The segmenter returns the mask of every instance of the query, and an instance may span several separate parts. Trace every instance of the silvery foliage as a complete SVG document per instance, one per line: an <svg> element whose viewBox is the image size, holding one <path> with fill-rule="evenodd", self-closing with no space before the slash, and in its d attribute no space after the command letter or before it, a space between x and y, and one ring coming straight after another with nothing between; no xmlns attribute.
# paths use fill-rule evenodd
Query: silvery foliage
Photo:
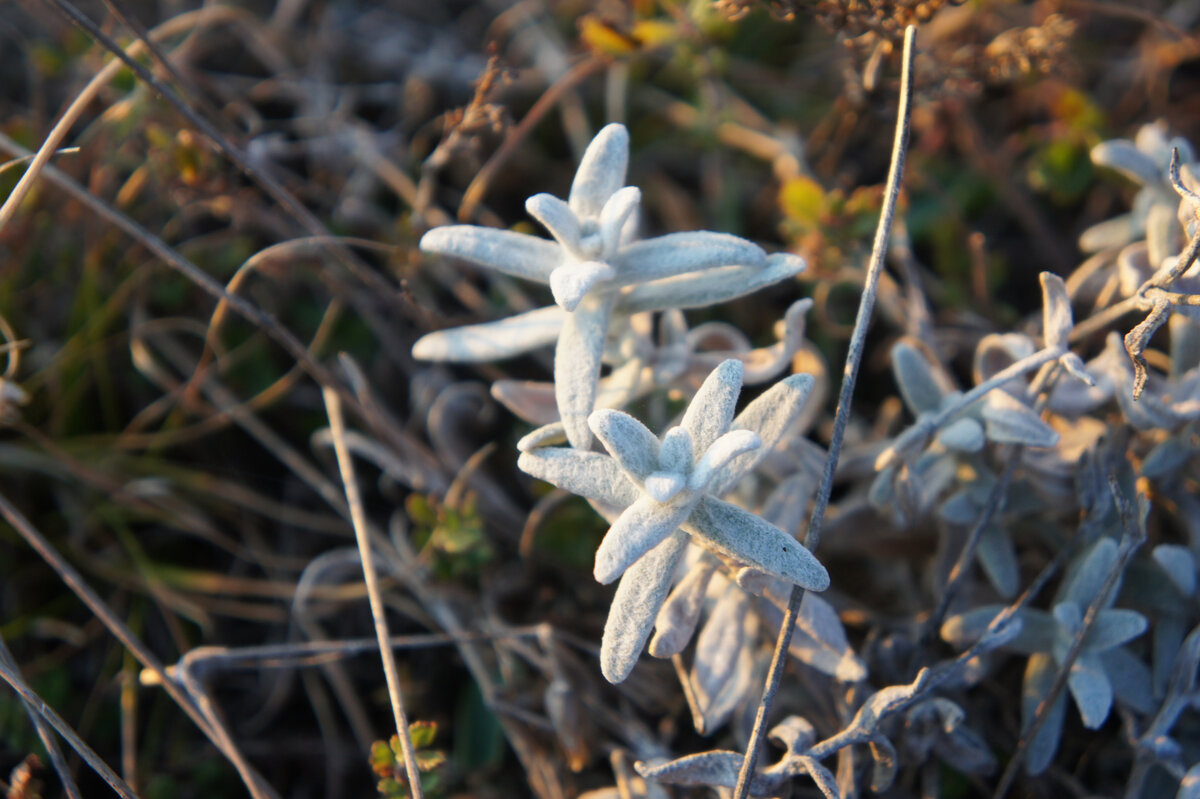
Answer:
<svg viewBox="0 0 1200 799"><path fill-rule="evenodd" d="M1029 656L1024 678L1022 709L1024 725L1028 727L1039 704L1047 695L1059 669L1080 633L1084 617L1114 569L1119 567L1118 544L1111 538L1103 537L1082 554L1049 611L1025 607L1017 613L1022 625L1020 633L1006 644L1006 648ZM1142 713L1153 708L1150 672L1141 660L1122 646L1145 633L1148 619L1135 610L1112 607L1118 592L1113 589L1099 607L1095 622L1085 637L1081 652L1070 668L1067 686L1086 728L1097 729L1105 722L1116 698ZM1067 697L1059 695L1031 746L1024 766L1031 775L1041 773L1054 758L1065 717ZM955 646L963 647L976 640L1002 610L1000 606L984 606L947 619L940 630L943 639Z"/></svg>
<svg viewBox="0 0 1200 799"><path fill-rule="evenodd" d="M1024 376L1056 361L1075 380L1089 386L1096 382L1081 359L1070 349L1068 340L1074 323L1070 303L1063 280L1052 273L1042 273L1043 311L1043 347L1038 350L1032 338L1018 334L992 335L981 340L976 352L976 386L966 394L955 390L949 376L917 347L903 340L892 348L893 371L905 405L917 419L914 424L900 434L876 458L877 474L868 496L877 509L889 509L900 521L925 515L952 484L962 458L975 463L988 442L1043 449L1056 447L1061 435L1035 412ZM1007 549L1012 548L991 535L990 541ZM998 587L1006 587L1011 579L997 579Z"/></svg>
<svg viewBox="0 0 1200 799"><path fill-rule="evenodd" d="M744 368L740 360L729 359L718 366L702 384L683 415L682 422L659 439L634 418L618 410L596 410L587 421L609 454L570 448L537 446L545 437L537 431L521 441L518 467L529 474L588 499L612 524L597 552L594 574L602 584L622 578L604 632L601 657L603 675L612 682L621 682L632 668L667 597L675 570L690 539L722 557L819 592L828 586L829 576L819 562L791 536L742 508L719 499L756 466L794 424L812 388L812 377L796 374L777 383L734 418Z"/></svg>
<svg viewBox="0 0 1200 799"><path fill-rule="evenodd" d="M625 185L629 139L625 126L613 123L603 128L588 146L574 178L567 201L542 193L528 198L526 208L554 237L550 240L504 230L456 224L432 229L420 239L422 252L452 256L508 274L549 285L556 304L495 322L436 332L419 339L412 350L415 358L440 361L475 362L510 357L556 341L554 384L557 407L570 443L586 449L592 440L587 420L595 405L602 360L612 314L705 306L738 297L798 273L805 267L802 259L787 253L768 257L759 246L733 235L703 231L674 233L646 240L635 240L641 191Z"/></svg>
<svg viewBox="0 0 1200 799"><path fill-rule="evenodd" d="M613 319L603 361L613 366L611 372L599 380L595 401L595 408L621 408L654 391L680 389L692 393L721 361L736 357L745 364L744 385L757 385L778 378L804 344L805 316L813 301L807 298L795 301L776 325L778 343L754 349L743 333L731 324L709 321L690 330L681 310L671 308L660 315L656 337L654 315L648 312ZM559 419L553 383L536 381L498 380L492 384L492 395L517 416L532 424L541 426L551 424Z"/></svg>

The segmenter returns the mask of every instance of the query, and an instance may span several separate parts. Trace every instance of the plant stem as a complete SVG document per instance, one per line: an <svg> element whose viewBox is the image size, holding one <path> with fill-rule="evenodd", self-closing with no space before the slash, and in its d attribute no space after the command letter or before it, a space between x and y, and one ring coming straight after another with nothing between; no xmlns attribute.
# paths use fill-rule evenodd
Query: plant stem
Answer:
<svg viewBox="0 0 1200 799"><path fill-rule="evenodd" d="M911 68L916 28L910 25L905 31L902 74L897 124L884 201L844 370L831 442L814 508L804 543L812 551L819 543L820 531L830 498L834 476L849 415L856 379L862 360L866 334L874 304L879 277L882 273L903 172L908 139L912 88ZM771 705L781 680L804 590L795 585L791 592L750 738L738 777L733 799L747 799Z"/></svg>

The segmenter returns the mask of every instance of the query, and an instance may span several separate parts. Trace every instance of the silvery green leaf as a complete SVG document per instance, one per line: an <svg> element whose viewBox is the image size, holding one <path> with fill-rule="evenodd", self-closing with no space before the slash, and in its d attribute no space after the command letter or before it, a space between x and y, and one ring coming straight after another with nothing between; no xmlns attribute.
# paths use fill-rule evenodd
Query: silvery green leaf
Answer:
<svg viewBox="0 0 1200 799"><path fill-rule="evenodd" d="M605 204L600 217L600 234L602 242L602 251L609 255L616 253L626 235L632 236L636 225L636 213L640 205L641 193L637 187L627 186L617 190Z"/></svg>
<svg viewBox="0 0 1200 799"><path fill-rule="evenodd" d="M635 482L640 483L659 468L659 442L652 432L639 421L628 414L618 410L602 409L593 412L588 419L589 427L619 465Z"/></svg>
<svg viewBox="0 0 1200 799"><path fill-rule="evenodd" d="M1060 357L1059 362L1066 370L1069 375L1089 387L1093 387L1097 385L1097 380L1088 370L1082 359L1077 354L1068 351Z"/></svg>
<svg viewBox="0 0 1200 799"><path fill-rule="evenodd" d="M643 283L716 267L735 266L761 267L766 262L766 253L754 243L733 235L704 231L673 233L632 243L623 249L611 260L618 273L618 284Z"/></svg>
<svg viewBox="0 0 1200 799"><path fill-rule="evenodd" d="M792 375L778 382L748 405L732 422L731 430L752 430L758 434L762 442L762 446L737 457L720 470L710 484L709 493L718 497L730 491L736 482L755 468L783 438L803 411L805 404L810 396L814 381L810 375Z"/></svg>
<svg viewBox="0 0 1200 799"><path fill-rule="evenodd" d="M736 359L727 359L711 372L694 396L686 409L680 426L691 435L693 458L699 458L729 428L735 412L737 399L740 393L744 368L742 362Z"/></svg>
<svg viewBox="0 0 1200 799"><path fill-rule="evenodd" d="M1059 744L1066 710L1066 697L1061 692L1051 707L1046 712L1046 718L1027 750L1024 765L1025 771L1032 776L1043 772L1053 760ZM1047 695L1055 680L1057 667L1053 658L1047 653L1035 653L1028 660L1023 680L1021 709L1022 730L1028 730L1032 724L1037 707Z"/></svg>
<svg viewBox="0 0 1200 799"><path fill-rule="evenodd" d="M716 560L706 554L691 568L680 582L676 585L659 611L655 621L655 632L649 646L650 655L661 658L670 657L683 651L693 634L704 604L707 588L716 568Z"/></svg>
<svg viewBox="0 0 1200 799"><path fill-rule="evenodd" d="M558 412L554 397L553 385L549 382L537 381L506 380L501 379L493 382L491 386L491 394L494 399L523 421L541 427L558 422ZM560 441L566 443L565 430Z"/></svg>
<svg viewBox="0 0 1200 799"><path fill-rule="evenodd" d="M578 218L567 203L547 193L539 193L528 198L524 204L528 213L540 222L563 248L572 253L578 253L580 248L581 230Z"/></svg>
<svg viewBox="0 0 1200 799"><path fill-rule="evenodd" d="M1178 228L1176 216L1176 208L1166 204L1156 203L1150 207L1146 221L1146 231L1147 253L1150 263L1157 266L1162 264L1169 257L1180 251L1182 242L1177 234Z"/></svg>
<svg viewBox="0 0 1200 799"><path fill-rule="evenodd" d="M577 169L569 194L569 206L579 217L598 217L609 199L624 183L628 164L629 136L625 127L618 123L611 123L600 130L588 146Z"/></svg>
<svg viewBox="0 0 1200 799"><path fill-rule="evenodd" d="M849 645L844 628L836 612L826 601L812 593L806 593L802 600L794 634L789 647L789 652L803 662L824 673L834 677L841 682L852 683L866 678L867 670L862 661L856 657Z"/></svg>
<svg viewBox="0 0 1200 799"><path fill-rule="evenodd" d="M569 441L573 447L585 450L590 447L591 433L586 420L593 410L605 338L613 300L613 295L588 295L584 297L574 312L568 315L559 336L555 354L554 377L556 400Z"/></svg>
<svg viewBox="0 0 1200 799"><path fill-rule="evenodd" d="M978 520L980 509L969 490L961 489L942 502L938 509L938 516L949 523L962 526L972 525Z"/></svg>
<svg viewBox="0 0 1200 799"><path fill-rule="evenodd" d="M601 645L601 667L603 675L610 683L618 684L627 678L648 638L658 612L667 597L676 567L682 557L688 542L688 537L677 530L627 570L619 583L606 622Z"/></svg>
<svg viewBox="0 0 1200 799"><path fill-rule="evenodd" d="M556 303L566 311L573 312L585 296L596 284L609 282L616 274L612 266L602 261L571 261L561 265L552 271L549 278L550 287Z"/></svg>
<svg viewBox="0 0 1200 799"><path fill-rule="evenodd" d="M643 777L667 784L686 786L735 788L743 755L736 752L714 750L684 757L660 765L652 766L639 762L634 766ZM756 796L770 796L779 782L764 777L760 772L751 782L750 793Z"/></svg>
<svg viewBox="0 0 1200 799"><path fill-rule="evenodd" d="M1122 246L1133 240L1138 235L1131 214L1122 214L1091 226L1084 230L1079 237L1078 244L1081 251L1085 253L1093 253Z"/></svg>
<svg viewBox="0 0 1200 799"><path fill-rule="evenodd" d="M1056 629L1055 620L1043 611L1025 608L1016 615L1015 619L1020 621L1019 631L1002 644L1007 648L1026 654L1049 651L1055 641ZM1001 605L988 605L948 618L941 627L940 634L943 639L957 648L964 649L982 638L992 623L1005 608Z"/></svg>
<svg viewBox="0 0 1200 799"><path fill-rule="evenodd" d="M1048 272L1043 272L1039 275L1043 296L1043 336L1046 346L1064 350L1069 350L1069 336L1073 326L1073 316L1069 298L1064 281L1058 275Z"/></svg>
<svg viewBox="0 0 1200 799"><path fill-rule="evenodd" d="M599 453L574 449L546 447L520 453L517 464L518 468L534 477L581 496L615 507L625 507L638 500L639 492L610 456Z"/></svg>
<svg viewBox="0 0 1200 799"><path fill-rule="evenodd" d="M1084 648L1084 652L1100 652L1119 646L1141 635L1149 624L1143 615L1133 610L1117 608L1101 610L1088 633Z"/></svg>
<svg viewBox="0 0 1200 799"><path fill-rule="evenodd" d="M518 440L517 447L519 452L530 452L540 448L559 445L567 443L565 430L561 422L555 421L535 429Z"/></svg>
<svg viewBox="0 0 1200 799"><path fill-rule="evenodd" d="M756 672L751 647L739 645L738 649L729 655L731 661L736 661L725 679L719 682L714 678L708 679L708 689L700 688L706 681L693 669L692 682L696 689L696 701L700 716L697 732L703 735L709 735L727 722L737 707L745 703L752 693L757 700L759 694L755 694L756 684ZM743 627L756 629L757 615L748 614L743 617ZM751 635L743 634L744 639Z"/></svg>
<svg viewBox="0 0 1200 799"><path fill-rule="evenodd" d="M1142 475L1154 479L1167 478L1178 472L1196 453L1195 447L1184 437L1174 436L1158 444L1147 454L1142 464Z"/></svg>
<svg viewBox="0 0 1200 799"><path fill-rule="evenodd" d="M787 368L796 354L804 345L804 334L806 326L806 314L813 303L810 297L795 301L788 309L782 321L782 332L778 331L781 323L777 322L775 328L780 340L771 346L750 350L740 357L745 365L744 383L748 385L756 385L775 378Z"/></svg>
<svg viewBox="0 0 1200 799"><path fill-rule="evenodd" d="M1091 150L1091 159L1095 164L1108 167L1120 172L1140 185L1156 184L1162 180L1162 170L1152 157L1143 152L1131 141L1124 139L1112 139L1096 145Z"/></svg>
<svg viewBox="0 0 1200 799"><path fill-rule="evenodd" d="M889 465L877 472L868 491L868 502L874 508L881 510L894 506L896 498L895 483L898 467L894 465Z"/></svg>
<svg viewBox="0 0 1200 799"><path fill-rule="evenodd" d="M815 557L793 538L759 517L736 506L710 496L703 496L684 525L685 529L700 539L699 543L739 562L769 573L812 591L824 591L829 585L828 573Z"/></svg>
<svg viewBox="0 0 1200 799"><path fill-rule="evenodd" d="M982 383L1014 363L1033 354L1036 350L1034 341L1028 336L1016 333L990 334L983 337L976 346L973 359L973 378L976 383Z"/></svg>
<svg viewBox="0 0 1200 799"><path fill-rule="evenodd" d="M1116 698L1123 703L1142 713L1153 713L1157 706L1152 689L1152 676L1150 670L1142 660L1125 648L1119 647L1102 652L1097 655L1111 684Z"/></svg>
<svg viewBox="0 0 1200 799"><path fill-rule="evenodd" d="M1102 537L1089 549L1070 574L1067 582L1061 593L1063 600L1072 602L1085 608L1100 592L1104 584L1117 562L1118 557L1117 544L1110 538Z"/></svg>
<svg viewBox="0 0 1200 799"><path fill-rule="evenodd" d="M986 442L984 428L973 418L961 418L948 424L938 432L936 440L948 449L959 452L974 453L982 450Z"/></svg>
<svg viewBox="0 0 1200 799"><path fill-rule="evenodd" d="M1169 323L1171 375L1176 376L1181 376L1200 365L1200 323L1179 314L1172 314Z"/></svg>
<svg viewBox="0 0 1200 799"><path fill-rule="evenodd" d="M1141 240L1128 245L1119 252L1117 258L1117 273L1122 294L1126 296L1134 296L1141 285L1155 273L1156 267L1150 263L1147 244Z"/></svg>
<svg viewBox="0 0 1200 799"><path fill-rule="evenodd" d="M422 252L452 256L511 275L548 284L550 273L563 261L563 252L556 242L510 231L466 225L452 225L430 229L422 238L419 245Z"/></svg>
<svg viewBox="0 0 1200 799"><path fill-rule="evenodd" d="M897 769L897 755L894 747L889 739L882 735L874 735L869 742L869 746L873 759L872 777L870 783L870 791L877 793L886 791L894 781Z"/></svg>
<svg viewBox="0 0 1200 799"><path fill-rule="evenodd" d="M898 342L892 349L891 355L894 375L905 403L915 416L925 412L935 412L940 408L945 392L935 376L933 370L925 356L915 348L905 342Z"/></svg>
<svg viewBox="0 0 1200 799"><path fill-rule="evenodd" d="M558 306L550 306L492 322L437 331L422 336L413 346L413 357L420 360L461 363L490 361L515 356L552 343L557 339L567 314Z"/></svg>
<svg viewBox="0 0 1200 799"><path fill-rule="evenodd" d="M1151 661L1153 665L1152 680L1153 695L1160 697L1164 695L1170 678L1187 631L1185 620L1172 614L1157 618L1153 630Z"/></svg>
<svg viewBox="0 0 1200 799"><path fill-rule="evenodd" d="M1189 768L1180 783L1175 799L1200 799L1200 762Z"/></svg>
<svg viewBox="0 0 1200 799"><path fill-rule="evenodd" d="M965 725L958 725L954 729L939 737L934 742L934 752L955 770L965 774L988 775L995 771L996 761L989 745L977 732Z"/></svg>
<svg viewBox="0 0 1200 799"><path fill-rule="evenodd" d="M683 498L679 501L664 504L648 496L642 496L624 510L608 531L596 552L594 574L595 579L602 584L607 584L615 580L633 564L675 531L690 513L694 499Z"/></svg>
<svg viewBox="0 0 1200 799"><path fill-rule="evenodd" d="M881 720L891 713L906 706L916 695L924 689L930 676L929 668L922 668L913 683L888 686L877 691L867 699L857 712L850 726L856 729L873 733Z"/></svg>
<svg viewBox="0 0 1200 799"><path fill-rule="evenodd" d="M982 532L976 553L976 557L988 579L1002 597L1008 598L1014 596L1019 588L1019 565L1016 551L1010 535L1005 529L994 524L989 524Z"/></svg>
<svg viewBox="0 0 1200 799"><path fill-rule="evenodd" d="M764 265L747 267L737 266L724 267L662 279L636 286L622 295L619 306L622 311L630 313L660 310L672 308L680 309L704 307L742 297L802 272L807 267L804 259L789 253L779 253L768 256Z"/></svg>
<svg viewBox="0 0 1200 799"><path fill-rule="evenodd" d="M688 480L688 489L694 491L706 490L713 478L728 466L730 462L742 454L762 448L762 441L756 432L749 430L732 430L723 434L713 442L698 460Z"/></svg>
<svg viewBox="0 0 1200 799"><path fill-rule="evenodd" d="M647 476L642 487L647 494L659 503L668 503L681 491L687 487L687 479L684 474L677 472L658 471Z"/></svg>
<svg viewBox="0 0 1200 799"><path fill-rule="evenodd" d="M987 395L981 414L984 420L987 437L996 443L1017 444L1034 447L1051 447L1058 443L1060 435L1040 418L1038 414L1015 398L1003 391L992 391Z"/></svg>
<svg viewBox="0 0 1200 799"><path fill-rule="evenodd" d="M1097 656L1082 653L1071 667L1068 677L1068 686L1075 703L1079 710L1085 727L1089 729L1098 729L1106 720L1113 701L1112 687L1105 673L1103 663Z"/></svg>

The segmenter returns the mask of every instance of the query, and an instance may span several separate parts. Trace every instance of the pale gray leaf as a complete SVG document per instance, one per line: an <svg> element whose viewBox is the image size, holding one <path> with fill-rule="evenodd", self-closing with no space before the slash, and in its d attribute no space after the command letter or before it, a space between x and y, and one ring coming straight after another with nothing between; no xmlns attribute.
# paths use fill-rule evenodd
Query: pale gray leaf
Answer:
<svg viewBox="0 0 1200 799"><path fill-rule="evenodd" d="M714 441L697 461L688 481L688 488L693 491L705 490L713 479L733 460L742 454L762 448L762 441L756 432L749 430L732 430L723 434Z"/></svg>
<svg viewBox="0 0 1200 799"><path fill-rule="evenodd" d="M981 451L986 443L986 439L983 427L973 418L960 418L943 427L937 434L936 440L947 448L958 452L973 453Z"/></svg>
<svg viewBox="0 0 1200 799"><path fill-rule="evenodd" d="M691 677L697 703L702 707L710 705L730 679L738 664L738 656L745 642L743 619L748 609L748 596L733 584L729 584L714 606L698 636Z"/></svg>
<svg viewBox="0 0 1200 799"><path fill-rule="evenodd" d="M1066 585L1061 594L1063 600L1085 607L1098 595L1117 562L1118 554L1116 542L1110 538L1102 537L1089 549L1077 566L1070 574Z"/></svg>
<svg viewBox="0 0 1200 799"><path fill-rule="evenodd" d="M640 189L633 186L626 186L615 192L605 204L600 219L600 233L603 251L607 256L617 253L624 231L636 228L636 213L640 205L641 197Z"/></svg>
<svg viewBox="0 0 1200 799"><path fill-rule="evenodd" d="M588 146L577 169L569 194L569 205L579 217L598 218L609 199L625 182L629 153L629 137L626 128L618 123L611 123L600 130Z"/></svg>
<svg viewBox="0 0 1200 799"><path fill-rule="evenodd" d="M542 224L562 247L572 253L579 253L581 230L578 218L567 203L547 193L539 193L528 198L525 203L526 211Z"/></svg>
<svg viewBox="0 0 1200 799"><path fill-rule="evenodd" d="M978 520L980 509L971 492L966 489L961 489L951 495L939 505L938 512L939 517L951 524L962 526L972 525Z"/></svg>
<svg viewBox="0 0 1200 799"><path fill-rule="evenodd" d="M1148 622L1142 614L1134 610L1118 608L1109 608L1100 612L1088 633L1084 647L1085 652L1099 652L1117 647L1141 635L1148 628Z"/></svg>
<svg viewBox="0 0 1200 799"><path fill-rule="evenodd" d="M552 241L510 231L466 225L450 225L431 229L423 235L419 245L422 252L452 256L511 275L548 284L551 272L563 261L564 253L560 246Z"/></svg>
<svg viewBox="0 0 1200 799"><path fill-rule="evenodd" d="M752 430L758 434L762 442L762 446L738 456L717 473L709 485L709 493L715 496L721 496L733 488L737 481L754 469L784 437L800 416L811 393L814 381L810 375L797 374L789 376L778 382L748 405L731 423L731 430Z"/></svg>
<svg viewBox="0 0 1200 799"><path fill-rule="evenodd" d="M1043 336L1046 346L1064 350L1069 350L1069 336L1073 326L1073 317L1070 301L1064 281L1058 275L1048 272L1042 272L1040 276L1043 298Z"/></svg>
<svg viewBox="0 0 1200 799"><path fill-rule="evenodd" d="M601 667L604 677L611 683L616 684L625 680L631 671L653 627L657 614L668 594L676 568L687 546L688 538L684 533L676 531L629 568L619 583L606 622L601 645Z"/></svg>
<svg viewBox="0 0 1200 799"><path fill-rule="evenodd" d="M807 752L817 740L817 732L813 725L805 718L797 715L791 715L775 726L767 733L770 740L785 748L786 752L785 758L800 756Z"/></svg>
<svg viewBox="0 0 1200 799"><path fill-rule="evenodd" d="M749 647L741 646L735 654L736 664L728 678L721 684L713 686L719 691L709 702L696 696L701 715L700 722L697 732L704 735L710 734L726 723L739 705L746 704L751 695L756 701L761 693L760 685L756 685L756 673L753 655ZM757 620L756 616L750 615L744 618L748 625Z"/></svg>
<svg viewBox="0 0 1200 799"><path fill-rule="evenodd" d="M1168 478L1179 472L1196 453L1195 448L1186 437L1174 436L1155 446L1146 456L1142 463L1142 475L1154 479Z"/></svg>
<svg viewBox="0 0 1200 799"><path fill-rule="evenodd" d="M1153 665L1152 680L1153 695L1164 696L1187 631L1186 620L1175 615L1164 615L1156 619L1153 631L1151 660Z"/></svg>
<svg viewBox="0 0 1200 799"><path fill-rule="evenodd" d="M701 499L684 525L685 529L698 537L699 542L718 553L813 591L823 591L830 585L827 571L813 555L793 538L759 517L736 506L710 496Z"/></svg>
<svg viewBox="0 0 1200 799"><path fill-rule="evenodd" d="M945 393L935 376L929 362L921 352L907 343L900 342L893 346L891 355L894 375L905 403L915 416L925 412L936 412L939 408Z"/></svg>
<svg viewBox="0 0 1200 799"><path fill-rule="evenodd" d="M1046 718L1027 750L1024 765L1025 771L1032 776L1043 772L1053 760L1059 744L1066 710L1066 696L1061 693L1046 712ZM1022 730L1028 730L1032 724L1037 707L1047 695L1055 680L1057 667L1052 656L1047 653L1035 653L1028 660L1023 680L1021 708Z"/></svg>
<svg viewBox="0 0 1200 799"><path fill-rule="evenodd" d="M879 793L887 790L893 784L897 770L897 753L890 740L882 735L874 735L869 742L869 747L874 761L870 786L872 792Z"/></svg>
<svg viewBox="0 0 1200 799"><path fill-rule="evenodd" d="M644 491L655 500L660 503L670 502L677 494L687 486L687 480L684 474L677 472L658 471L647 476L643 485Z"/></svg>
<svg viewBox="0 0 1200 799"><path fill-rule="evenodd" d="M713 750L677 759L661 765L651 766L640 762L635 764L635 769L645 778L668 784L686 786L735 788L743 757L741 753L719 750ZM766 778L758 773L751 782L750 793L757 796L771 796L778 784L778 780Z"/></svg>
<svg viewBox="0 0 1200 799"><path fill-rule="evenodd" d="M682 274L719 267L736 266L762 267L766 260L766 253L750 241L728 234L703 231L673 233L632 243L622 249L611 261L619 274L618 284L645 283Z"/></svg>
<svg viewBox="0 0 1200 799"><path fill-rule="evenodd" d="M600 453L567 448L545 447L520 453L517 463L518 468L534 477L581 496L598 501L606 505L623 508L629 506L639 498L639 492L612 458Z"/></svg>
<svg viewBox="0 0 1200 799"><path fill-rule="evenodd" d="M952 730L937 738L933 745L935 753L954 770L965 774L988 775L996 769L996 760L990 747L980 734L965 725L958 725Z"/></svg>
<svg viewBox="0 0 1200 799"><path fill-rule="evenodd" d="M984 419L987 437L996 443L1017 444L1034 447L1051 447L1057 444L1060 438L1059 433L1042 420L1036 412L1004 391L992 391L986 397L981 414Z"/></svg>
<svg viewBox="0 0 1200 799"><path fill-rule="evenodd" d="M1003 605L985 605L962 614L953 615L943 623L939 633L943 639L958 649L964 649L981 639L992 623L1005 609ZM1010 640L1005 643L1006 647L1026 654L1047 651L1051 648L1056 634L1055 620L1043 611L1025 608L1015 616L1021 623L1020 631Z"/></svg>
<svg viewBox="0 0 1200 799"><path fill-rule="evenodd" d="M617 579L635 562L673 533L688 516L691 511L694 500L684 498L678 502L664 504L648 496L642 496L622 512L618 519L610 528L597 550L595 558L594 577L600 584L607 584Z"/></svg>
<svg viewBox="0 0 1200 799"><path fill-rule="evenodd" d="M1130 214L1122 214L1091 226L1084 230L1079 237L1078 244L1081 251L1085 253L1094 253L1122 246L1136 238L1139 232Z"/></svg>
<svg viewBox="0 0 1200 799"><path fill-rule="evenodd" d="M1194 593L1196 586L1196 562L1191 550L1184 546L1168 544L1160 544L1153 549L1152 556L1155 561L1167 574L1175 586L1186 596L1190 596Z"/></svg>
<svg viewBox="0 0 1200 799"><path fill-rule="evenodd" d="M989 581L1001 596L1007 598L1014 596L1019 588L1019 565L1016 550L1010 535L1004 528L990 523L982 532L976 553L976 557Z"/></svg>
<svg viewBox="0 0 1200 799"><path fill-rule="evenodd" d="M693 634L703 608L708 585L716 569L716 561L710 556L704 555L687 573L671 592L656 617L654 635L650 642L649 651L651 655L661 658L670 657L683 651Z"/></svg>
<svg viewBox="0 0 1200 799"><path fill-rule="evenodd" d="M836 612L831 605L820 597L807 592L802 600L795 631L788 651L805 663L843 682L850 683L865 679L867 675L866 667L854 654L846 637L844 628Z"/></svg>
<svg viewBox="0 0 1200 799"><path fill-rule="evenodd" d="M589 450L592 436L586 420L594 408L604 343L613 302L613 295L589 295L584 297L574 312L568 315L559 336L555 354L554 371L556 399L560 415L572 447Z"/></svg>
<svg viewBox="0 0 1200 799"><path fill-rule="evenodd" d="M559 418L552 384L548 382L536 381L506 380L495 380L491 386L491 394L494 399L523 421L539 426L546 426L557 422ZM562 441L566 440L564 431Z"/></svg>
<svg viewBox="0 0 1200 799"><path fill-rule="evenodd" d="M1112 687L1105 673L1103 662L1093 655L1083 654L1073 663L1068 676L1068 687L1080 713L1085 727L1089 729L1098 729L1106 720L1113 701Z"/></svg>
<svg viewBox="0 0 1200 799"><path fill-rule="evenodd" d="M728 431L735 412L737 399L741 390L741 380L744 368L742 362L736 359L727 359L715 368L705 380L688 405L680 425L691 436L693 457L697 459L723 434Z"/></svg>
<svg viewBox="0 0 1200 799"><path fill-rule="evenodd" d="M1150 156L1138 149L1134 142L1124 139L1114 139L1099 143L1093 147L1090 154L1093 163L1113 169L1120 172L1138 184L1147 185L1159 182L1162 178L1161 168Z"/></svg>
<svg viewBox="0 0 1200 799"><path fill-rule="evenodd" d="M530 452L540 448L562 445L567 443L565 430L561 422L554 421L537 428L519 439L517 443L518 452Z"/></svg>
<svg viewBox="0 0 1200 799"><path fill-rule="evenodd" d="M609 409L601 409L593 412L588 419L589 427L620 466L637 482L644 482L649 475L659 469L659 442L656 436L639 421L625 412Z"/></svg>
<svg viewBox="0 0 1200 799"><path fill-rule="evenodd" d="M741 297L798 274L806 268L806 262L798 256L786 252L769 255L764 265L748 267L735 266L704 270L641 284L622 294L618 307L625 312L653 311L673 308L680 309L705 307Z"/></svg>
<svg viewBox="0 0 1200 799"><path fill-rule="evenodd" d="M552 343L557 339L567 316L566 312L556 306L550 306L492 322L437 331L422 336L413 346L412 356L419 360L466 363L491 361L515 356Z"/></svg>
<svg viewBox="0 0 1200 799"><path fill-rule="evenodd" d="M1118 700L1142 713L1151 713L1159 706L1152 689L1152 675L1148 666L1138 657L1125 648L1119 647L1099 653L1098 657L1112 686L1114 694Z"/></svg>
<svg viewBox="0 0 1200 799"><path fill-rule="evenodd" d="M602 261L569 261L553 270L550 275L549 282L553 297L558 306L569 312L574 311L587 293L597 284L610 281L616 274L612 266Z"/></svg>

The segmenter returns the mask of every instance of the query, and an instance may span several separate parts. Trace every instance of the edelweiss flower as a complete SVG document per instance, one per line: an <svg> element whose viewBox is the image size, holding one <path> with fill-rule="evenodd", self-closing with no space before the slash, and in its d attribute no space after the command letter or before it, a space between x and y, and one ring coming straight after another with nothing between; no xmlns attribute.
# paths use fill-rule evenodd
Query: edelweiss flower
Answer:
<svg viewBox="0 0 1200 799"><path fill-rule="evenodd" d="M590 499L613 524L597 552L594 576L604 584L623 576L611 609L602 644L602 671L611 682L623 681L637 658L671 586L673 574L690 535L703 546L721 556L818 592L828 587L829 575L813 555L788 534L752 513L719 499L760 462L796 419L814 382L808 375L794 375L776 384L734 420L734 411L742 380L743 364L731 358L714 370L698 391L684 415L681 425L666 432L661 441L629 414L607 409L594 412L588 421L610 454L547 446L522 452L517 466L535 477ZM523 449L540 438L536 432L518 445Z"/></svg>
<svg viewBox="0 0 1200 799"><path fill-rule="evenodd" d="M541 309L496 323L434 333L416 342L413 356L427 360L478 361L514 355L557 340L554 380L558 407L572 446L586 449L592 437L586 421L593 408L609 319L615 307L626 313L711 304L742 295L801 271L805 262L791 254L769 258L761 248L737 236L703 231L671 234L635 243L640 190L623 186L628 160L628 135L623 125L611 124L602 129L586 150L566 202L545 193L530 197L525 208L551 232L554 241L503 230L463 225L434 228L421 239L421 251L455 256L508 274L549 284L558 307ZM701 275L688 274L718 268Z"/></svg>

